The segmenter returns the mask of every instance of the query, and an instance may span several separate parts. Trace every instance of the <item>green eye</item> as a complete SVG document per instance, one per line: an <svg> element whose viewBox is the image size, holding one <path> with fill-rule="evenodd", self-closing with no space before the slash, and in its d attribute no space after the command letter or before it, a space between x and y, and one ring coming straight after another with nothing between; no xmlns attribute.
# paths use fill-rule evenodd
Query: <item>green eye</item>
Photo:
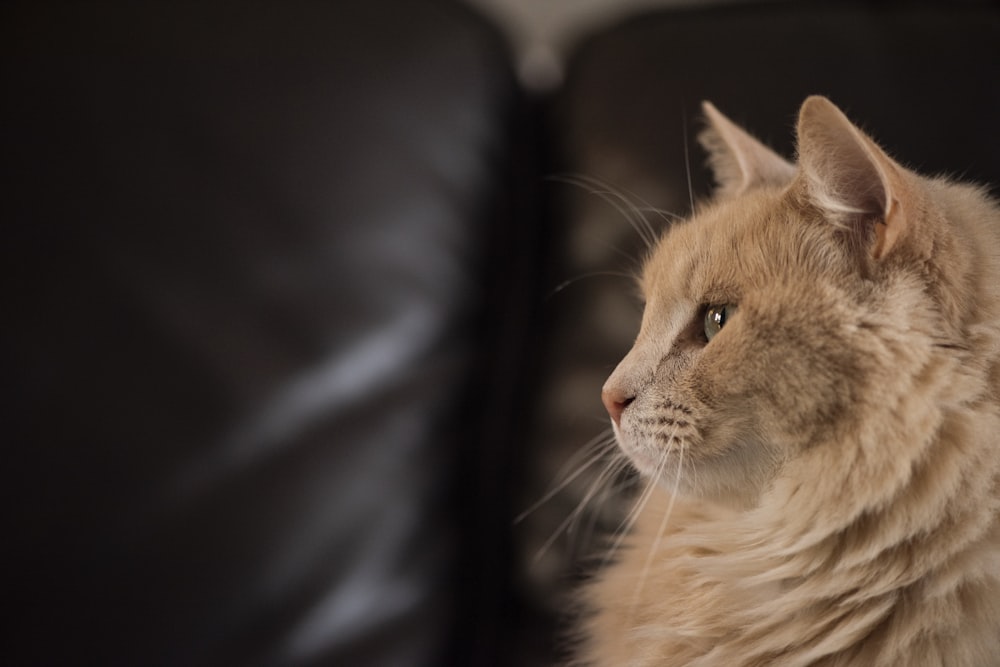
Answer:
<svg viewBox="0 0 1000 667"><path fill-rule="evenodd" d="M737 305L725 304L723 305L712 305L707 307L705 311L704 322L704 333L707 341L711 341L714 336L723 328L728 321L737 311Z"/></svg>

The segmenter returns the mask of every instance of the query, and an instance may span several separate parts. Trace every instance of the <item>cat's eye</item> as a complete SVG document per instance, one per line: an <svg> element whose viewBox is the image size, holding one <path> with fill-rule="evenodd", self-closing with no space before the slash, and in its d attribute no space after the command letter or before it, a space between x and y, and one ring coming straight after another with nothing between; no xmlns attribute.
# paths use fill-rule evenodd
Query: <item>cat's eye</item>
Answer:
<svg viewBox="0 0 1000 667"><path fill-rule="evenodd" d="M737 310L737 306L732 304L725 304L721 305L711 305L705 308L704 323L704 334L707 341L711 341L714 337L725 325Z"/></svg>

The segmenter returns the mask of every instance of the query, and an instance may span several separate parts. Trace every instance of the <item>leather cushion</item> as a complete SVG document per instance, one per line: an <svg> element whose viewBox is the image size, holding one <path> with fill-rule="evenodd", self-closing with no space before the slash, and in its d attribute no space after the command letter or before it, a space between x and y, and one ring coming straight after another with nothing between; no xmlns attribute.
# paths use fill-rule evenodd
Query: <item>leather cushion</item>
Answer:
<svg viewBox="0 0 1000 667"><path fill-rule="evenodd" d="M464 420L462 397L482 351L478 329L497 200L506 196L508 114L515 94L504 51L490 29L460 8L445 3L340 1L328 3L25 3L4 9L3 89L0 155L9 192L2 202L5 321L2 344L4 374L17 395L8 409L1 483L6 501L4 594L9 615L3 656L9 664L434 664L455 622L452 568L461 555L459 516L451 501Z"/></svg>

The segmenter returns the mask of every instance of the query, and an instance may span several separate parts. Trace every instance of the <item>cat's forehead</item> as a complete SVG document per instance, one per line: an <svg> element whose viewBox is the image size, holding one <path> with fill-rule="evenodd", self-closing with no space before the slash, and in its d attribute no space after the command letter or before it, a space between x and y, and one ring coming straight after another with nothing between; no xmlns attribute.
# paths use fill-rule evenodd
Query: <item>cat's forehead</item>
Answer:
<svg viewBox="0 0 1000 667"><path fill-rule="evenodd" d="M787 215L779 195L772 191L743 196L738 199L709 206L687 221L676 225L664 236L653 250L644 266L641 284L647 300L686 300L711 301L738 296L730 293L741 291L767 273L770 265L786 253L788 225L782 224Z"/></svg>

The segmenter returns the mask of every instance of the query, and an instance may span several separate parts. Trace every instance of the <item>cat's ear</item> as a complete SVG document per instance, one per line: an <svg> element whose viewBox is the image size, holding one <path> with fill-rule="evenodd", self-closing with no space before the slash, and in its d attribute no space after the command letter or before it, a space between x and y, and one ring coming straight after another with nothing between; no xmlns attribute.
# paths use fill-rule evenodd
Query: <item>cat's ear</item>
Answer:
<svg viewBox="0 0 1000 667"><path fill-rule="evenodd" d="M860 238L874 259L881 259L898 243L906 226L906 205L908 194L905 170L885 154L875 143L849 121L843 113L825 97L815 96L808 98L801 107L798 125L798 162L811 200L836 224L850 230Z"/></svg>
<svg viewBox="0 0 1000 667"><path fill-rule="evenodd" d="M699 134L699 141L709 154L709 164L714 174L717 185L715 196L722 198L737 196L753 188L765 185L785 185L792 180L796 172L795 167L719 112L711 103L704 101L702 106L708 126Z"/></svg>

